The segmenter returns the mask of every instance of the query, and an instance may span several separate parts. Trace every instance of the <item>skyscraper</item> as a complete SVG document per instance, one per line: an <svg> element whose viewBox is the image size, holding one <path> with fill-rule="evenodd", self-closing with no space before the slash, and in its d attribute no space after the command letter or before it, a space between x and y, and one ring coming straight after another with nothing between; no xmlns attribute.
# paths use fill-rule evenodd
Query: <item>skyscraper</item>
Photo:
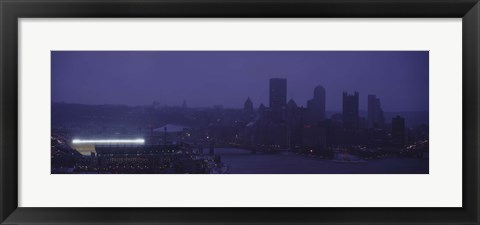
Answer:
<svg viewBox="0 0 480 225"><path fill-rule="evenodd" d="M383 127L384 121L384 117L379 98L378 98L374 95L368 95L368 127L371 128L379 128Z"/></svg>
<svg viewBox="0 0 480 225"><path fill-rule="evenodd" d="M397 117L392 118L392 144L397 147L403 147L405 144L406 137L405 134L405 119L399 116L395 116Z"/></svg>
<svg viewBox="0 0 480 225"><path fill-rule="evenodd" d="M326 94L325 90L322 86L318 85L314 90L314 95L313 99L312 99L307 102L308 114L308 122L312 125L316 125L324 120L325 120L325 114Z"/></svg>
<svg viewBox="0 0 480 225"><path fill-rule="evenodd" d="M269 107L273 110L285 107L286 106L287 90L287 81L286 79L278 78L272 78L271 80L270 78L269 95Z"/></svg>
<svg viewBox="0 0 480 225"><path fill-rule="evenodd" d="M244 104L244 116L245 114L246 118L248 118L252 116L253 116L254 113L253 104L250 98L248 97Z"/></svg>
<svg viewBox="0 0 480 225"><path fill-rule="evenodd" d="M287 87L287 83L286 79L276 78L272 78L271 80L270 78L269 93L269 104L271 112L272 118L275 121L280 121L284 120L284 112L286 107Z"/></svg>
<svg viewBox="0 0 480 225"><path fill-rule="evenodd" d="M343 112L342 116L343 124L344 128L351 129L357 129L359 125L359 93L355 91L354 95L350 95L346 92L343 92Z"/></svg>

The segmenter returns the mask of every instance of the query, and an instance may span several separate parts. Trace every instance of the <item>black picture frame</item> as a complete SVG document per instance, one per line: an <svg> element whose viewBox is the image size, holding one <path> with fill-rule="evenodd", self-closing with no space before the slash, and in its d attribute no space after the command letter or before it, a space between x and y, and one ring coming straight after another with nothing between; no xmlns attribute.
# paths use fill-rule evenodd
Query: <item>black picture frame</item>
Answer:
<svg viewBox="0 0 480 225"><path fill-rule="evenodd" d="M1 25L0 76L0 216L1 224L245 224L396 224L479 224L479 163L478 144L479 126L478 113L479 102L480 6L477 0L287 0L220 0L119 0L115 1L103 0L0 0ZM18 207L18 158L17 154L18 138L18 18L53 18L66 18L83 17L92 18L153 17L211 17L215 18L238 17L349 17L390 18L394 17L413 18L462 18L463 40L463 73L462 77L463 113L463 207L459 208L30 208Z"/></svg>

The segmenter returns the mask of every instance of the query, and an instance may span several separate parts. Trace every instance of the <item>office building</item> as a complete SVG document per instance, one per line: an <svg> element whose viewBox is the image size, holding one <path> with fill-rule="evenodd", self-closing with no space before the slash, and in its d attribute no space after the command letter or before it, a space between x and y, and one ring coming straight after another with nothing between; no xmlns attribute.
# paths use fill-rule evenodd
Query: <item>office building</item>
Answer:
<svg viewBox="0 0 480 225"><path fill-rule="evenodd" d="M384 125L384 117L379 98L378 98L374 95L368 95L368 127L371 128L382 128Z"/></svg>
<svg viewBox="0 0 480 225"><path fill-rule="evenodd" d="M405 145L406 141L405 123L405 119L399 116L395 116L397 117L392 118L392 145L398 147L402 147Z"/></svg>
<svg viewBox="0 0 480 225"><path fill-rule="evenodd" d="M307 102L308 116L308 123L311 125L317 125L321 122L325 120L325 112L326 96L325 89L321 86L317 86L314 90L314 95L313 99L312 99Z"/></svg>
<svg viewBox="0 0 480 225"><path fill-rule="evenodd" d="M342 119L344 128L349 129L357 129L359 126L359 94L360 93L356 92L352 95L349 95L347 92L343 92L343 106Z"/></svg>
<svg viewBox="0 0 480 225"><path fill-rule="evenodd" d="M286 79L276 78L272 78L271 80L270 78L269 93L269 106L271 109L275 109L282 108L286 106L287 90L287 83Z"/></svg>
<svg viewBox="0 0 480 225"><path fill-rule="evenodd" d="M285 114L287 91L287 83L286 79L276 78L272 78L271 80L270 78L269 91L269 105L271 112L271 118L275 121L280 121L284 120Z"/></svg>
<svg viewBox="0 0 480 225"><path fill-rule="evenodd" d="M248 97L244 104L244 113L247 114L253 114L254 110L253 107L253 103L249 97Z"/></svg>

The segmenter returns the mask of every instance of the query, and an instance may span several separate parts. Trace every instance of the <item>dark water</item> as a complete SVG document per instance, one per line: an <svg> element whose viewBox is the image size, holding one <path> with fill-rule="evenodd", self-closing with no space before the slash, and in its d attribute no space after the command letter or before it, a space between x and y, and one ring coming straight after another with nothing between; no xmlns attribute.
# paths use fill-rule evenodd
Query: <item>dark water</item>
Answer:
<svg viewBox="0 0 480 225"><path fill-rule="evenodd" d="M251 154L249 150L230 148L217 148L214 153L221 156L221 161L229 167L227 173L234 174L428 174L429 168L428 159L404 158L391 158L370 160L368 161L343 162L332 160L325 160L291 153L271 154Z"/></svg>

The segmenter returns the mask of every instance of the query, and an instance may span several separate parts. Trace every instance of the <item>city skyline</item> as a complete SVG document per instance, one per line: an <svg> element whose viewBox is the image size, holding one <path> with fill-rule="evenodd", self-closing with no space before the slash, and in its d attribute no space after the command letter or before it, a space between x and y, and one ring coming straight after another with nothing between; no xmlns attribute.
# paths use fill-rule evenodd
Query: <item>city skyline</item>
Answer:
<svg viewBox="0 0 480 225"><path fill-rule="evenodd" d="M429 173L428 52L281 52L249 51L199 52L178 51L174 52L52 52L51 161L51 173L124 174L311 174ZM84 100L83 104L53 104L63 100ZM287 76L273 76L266 72L280 71ZM396 110L425 110L414 112L386 112ZM128 102L143 106L128 106ZM154 99L162 95L164 100Z"/></svg>
<svg viewBox="0 0 480 225"><path fill-rule="evenodd" d="M52 102L62 102L86 104L105 104L148 105L157 100L160 105L181 106L185 100L188 107L208 107L221 104L227 108L241 108L248 97L256 110L260 104L269 105L267 84L271 78L282 78L287 80L286 101L293 99L298 106L307 107L307 102L313 98L315 86L323 86L326 94L326 111L342 111L342 92L350 93L359 92L359 109L365 112L368 108L368 95L375 95L382 100L383 111L428 111L428 51L412 52L397 51L393 52L333 52L317 51L313 52L277 51L261 51L191 52L187 51L173 52L87 52L53 51L52 56ZM216 71L212 76L197 77L184 74L199 68L199 74ZM170 64L183 65L175 75L184 75L179 77L163 75L175 66ZM284 69L289 75L285 76L268 75L267 68L272 71ZM317 64L335 62L345 66L336 68L333 64L322 67ZM271 63L285 62L289 58L291 63L273 67ZM330 70L329 76L316 76L317 72ZM404 77L383 75L404 73ZM204 64L192 63L196 60L203 60ZM258 68L249 75L246 71ZM398 90L407 88L408 91L400 93ZM247 75L236 77L239 72ZM255 55L254 59L248 59L250 55ZM364 68L355 72L350 70ZM341 71L336 73L332 70L337 69ZM230 62L225 66L221 62ZM222 64L215 67L211 64ZM211 56L207 60L204 56ZM168 61L159 63L163 59ZM193 79L184 79L189 76ZM241 65L246 68L239 69ZM363 74L365 79L360 79ZM372 67L374 61L376 66Z"/></svg>

